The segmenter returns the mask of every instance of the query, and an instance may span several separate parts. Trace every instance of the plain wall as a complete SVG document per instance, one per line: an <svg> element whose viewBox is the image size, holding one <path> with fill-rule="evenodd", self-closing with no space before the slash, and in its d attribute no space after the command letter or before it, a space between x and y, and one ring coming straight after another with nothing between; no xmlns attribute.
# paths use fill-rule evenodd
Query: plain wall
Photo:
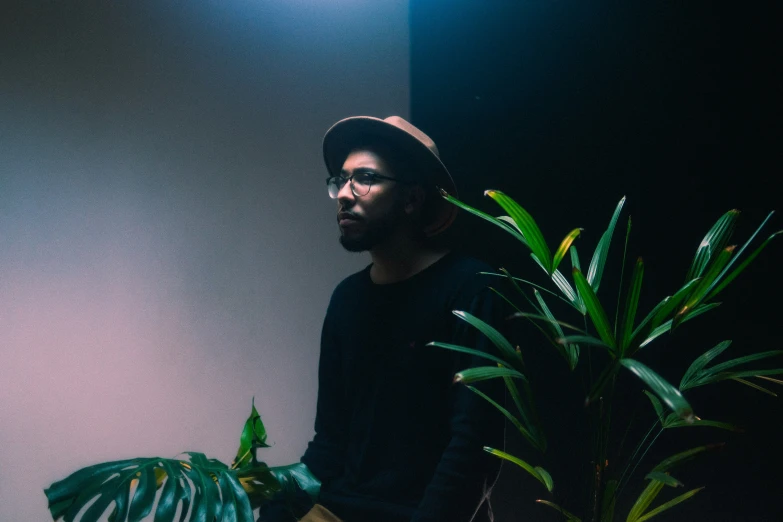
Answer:
<svg viewBox="0 0 783 522"><path fill-rule="evenodd" d="M326 195L320 141L328 126L342 117L359 114L408 116L408 7L406 1L319 0L178 2L24 2L3 8L0 21L0 521L37 521L49 519L43 488L88 464L140 456L171 457L190 449L230 463L253 396L274 446L258 455L272 465L297 462L313 432L320 327L333 285L368 263L368 256L345 253L339 245L333 203Z"/></svg>

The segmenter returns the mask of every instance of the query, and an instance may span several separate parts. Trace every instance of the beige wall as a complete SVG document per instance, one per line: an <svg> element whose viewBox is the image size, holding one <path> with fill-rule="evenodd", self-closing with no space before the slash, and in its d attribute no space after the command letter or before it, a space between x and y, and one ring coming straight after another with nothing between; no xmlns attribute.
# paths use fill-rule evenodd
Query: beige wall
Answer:
<svg viewBox="0 0 783 522"><path fill-rule="evenodd" d="M338 243L333 204L326 196L319 138L333 121L352 114L408 115L408 7L405 1L315 0L225 0L210 2L45 2L41 8L25 4L0 22L0 426L0 521L40 521L48 518L43 488L86 464L135 456L173 456L184 450L197 450L230 462L253 395L274 446L260 455L273 465L297 461L313 431L319 329L332 288L343 277L367 264L366 256L344 253Z"/></svg>

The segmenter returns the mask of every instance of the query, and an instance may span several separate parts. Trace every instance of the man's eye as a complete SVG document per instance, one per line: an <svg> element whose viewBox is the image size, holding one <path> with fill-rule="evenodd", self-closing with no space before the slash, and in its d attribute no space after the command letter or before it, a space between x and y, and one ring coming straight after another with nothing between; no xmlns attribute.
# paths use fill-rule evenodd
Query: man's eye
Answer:
<svg viewBox="0 0 783 522"><path fill-rule="evenodd" d="M374 174L368 173L362 173L354 176L355 182L360 184L367 185L371 184L375 181L376 177Z"/></svg>

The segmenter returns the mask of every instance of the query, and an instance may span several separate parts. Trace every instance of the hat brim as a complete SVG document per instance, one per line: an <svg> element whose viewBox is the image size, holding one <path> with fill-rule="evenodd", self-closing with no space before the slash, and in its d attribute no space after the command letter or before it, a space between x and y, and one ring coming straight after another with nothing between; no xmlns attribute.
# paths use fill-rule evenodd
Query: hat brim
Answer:
<svg viewBox="0 0 783 522"><path fill-rule="evenodd" d="M420 172L424 177L423 182L441 188L453 196L457 196L456 186L447 169L438 156L411 134L381 119L368 116L357 116L341 120L334 124L326 133L323 140L323 154L325 163L331 176L339 176L345 160L352 150L366 142L368 137L376 137L407 154L420 168ZM427 236L433 236L442 232L451 225L457 215L457 207L443 199L439 198L432 204L436 205L431 222L424 227L424 231Z"/></svg>

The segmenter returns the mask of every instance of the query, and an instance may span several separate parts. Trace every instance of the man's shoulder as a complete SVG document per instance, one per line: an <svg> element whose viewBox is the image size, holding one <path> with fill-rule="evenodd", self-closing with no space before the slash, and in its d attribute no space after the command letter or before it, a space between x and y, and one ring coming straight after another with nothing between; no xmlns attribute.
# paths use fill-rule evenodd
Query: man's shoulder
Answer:
<svg viewBox="0 0 783 522"><path fill-rule="evenodd" d="M485 262L473 257L459 253L452 253L448 265L444 267L442 274L442 278L452 282L454 286L460 286L467 285L473 287L484 287L488 285L495 276L491 274L498 272Z"/></svg>
<svg viewBox="0 0 783 522"><path fill-rule="evenodd" d="M471 295L477 293L491 285L497 276L492 274L498 271L485 262L471 256L456 252L451 252L425 270L398 284L386 285L385 290L394 292L396 290L415 292L435 288L444 289L447 293L454 294ZM337 284L332 294L332 300L339 300L346 296L373 295L373 290L377 286L372 283L369 274L371 264L367 267L346 277Z"/></svg>
<svg viewBox="0 0 783 522"><path fill-rule="evenodd" d="M342 295L347 293L352 294L361 289L362 288L366 288L370 283L369 270L371 265L367 265L366 267L356 272L349 275L340 281L333 290L332 297Z"/></svg>
<svg viewBox="0 0 783 522"><path fill-rule="evenodd" d="M459 253L449 253L452 258L449 268L450 273L464 277L472 277L476 276L482 278L488 277L486 274L495 272L491 266L485 262L465 254Z"/></svg>

